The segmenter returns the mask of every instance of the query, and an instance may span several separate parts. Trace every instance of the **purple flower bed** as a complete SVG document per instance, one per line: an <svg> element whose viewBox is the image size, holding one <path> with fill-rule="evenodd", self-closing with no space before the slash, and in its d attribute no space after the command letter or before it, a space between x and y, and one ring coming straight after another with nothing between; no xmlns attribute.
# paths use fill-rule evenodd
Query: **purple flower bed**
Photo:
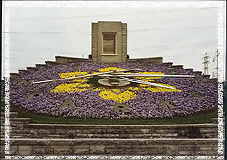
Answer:
<svg viewBox="0 0 227 160"><path fill-rule="evenodd" d="M99 68L109 67L110 66L131 69L139 68L146 72L146 71L155 72L162 72L166 74L170 74L168 66L164 64L157 64L153 65L148 63L129 63L110 65L100 65L87 62L81 62L79 63L73 63L65 65L60 65L41 67L36 71L28 71L25 73L21 73L19 77L12 77L10 81L10 101L12 105L18 105L27 110L38 113L43 113L55 116L59 116L81 118L102 118L117 119L122 118L122 115L127 115L127 118L141 118L145 119L150 118L158 118L190 115L194 113L217 108L217 81L215 80L206 78L202 76L198 76L195 78L165 78L157 80L157 82L172 85L183 91L181 92L153 92L146 90L136 91L137 96L135 98L125 102L128 107L128 112L117 112L111 107L117 103L111 100L105 100L98 96L99 91L88 90L83 92L65 93L50 93L50 90L62 82L57 82L38 84L32 84L28 82L32 80L38 81L59 78L59 73L66 72L75 72L79 66L80 71L97 72ZM193 74L193 72L182 69L176 69L173 71L182 74ZM68 106L64 106L66 102L70 102Z"/></svg>

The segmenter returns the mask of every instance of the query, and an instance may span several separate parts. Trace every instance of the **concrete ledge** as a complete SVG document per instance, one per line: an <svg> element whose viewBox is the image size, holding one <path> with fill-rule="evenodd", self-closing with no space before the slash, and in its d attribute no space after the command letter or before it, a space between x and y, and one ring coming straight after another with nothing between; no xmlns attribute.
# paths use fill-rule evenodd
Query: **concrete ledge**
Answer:
<svg viewBox="0 0 227 160"><path fill-rule="evenodd" d="M172 67L173 63L174 62L166 62L162 64L166 66L168 67Z"/></svg>
<svg viewBox="0 0 227 160"><path fill-rule="evenodd" d="M86 61L91 61L89 59L81 58L69 57L59 56L55 56L56 62L57 63L63 64L68 63L72 63Z"/></svg>
<svg viewBox="0 0 227 160"><path fill-rule="evenodd" d="M163 57L154 57L150 58L140 58L130 59L127 61L132 62L134 61L137 62L152 63L153 64L162 64L163 62Z"/></svg>
<svg viewBox="0 0 227 160"><path fill-rule="evenodd" d="M46 64L35 64L36 67L46 67Z"/></svg>
<svg viewBox="0 0 227 160"><path fill-rule="evenodd" d="M171 67L175 68L173 69L183 69L183 65L175 65Z"/></svg>
<svg viewBox="0 0 227 160"><path fill-rule="evenodd" d="M188 71L193 72L193 69L191 68L187 69L184 70Z"/></svg>
<svg viewBox="0 0 227 160"><path fill-rule="evenodd" d="M216 78L211 78L212 81L218 81L218 79Z"/></svg>
<svg viewBox="0 0 227 160"><path fill-rule="evenodd" d="M10 77L16 77L20 76L19 73L10 73Z"/></svg>
<svg viewBox="0 0 227 160"><path fill-rule="evenodd" d="M35 68L37 67L27 67L27 70L34 70L34 71L39 69Z"/></svg>
<svg viewBox="0 0 227 160"><path fill-rule="evenodd" d="M203 75L204 78L208 78L209 80L210 76L211 75Z"/></svg>
<svg viewBox="0 0 227 160"><path fill-rule="evenodd" d="M197 75L201 75L203 73L200 71L194 71L194 74Z"/></svg>
<svg viewBox="0 0 227 160"><path fill-rule="evenodd" d="M27 73L29 71L25 70L18 70L19 74Z"/></svg>
<svg viewBox="0 0 227 160"><path fill-rule="evenodd" d="M58 65L60 64L54 61L46 61L44 62L48 65Z"/></svg>

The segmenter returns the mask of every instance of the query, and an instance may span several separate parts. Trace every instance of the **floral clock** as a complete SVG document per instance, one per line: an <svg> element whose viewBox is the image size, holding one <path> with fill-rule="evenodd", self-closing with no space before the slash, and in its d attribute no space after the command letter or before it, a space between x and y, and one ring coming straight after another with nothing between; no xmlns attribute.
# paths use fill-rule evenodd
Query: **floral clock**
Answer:
<svg viewBox="0 0 227 160"><path fill-rule="evenodd" d="M120 86L112 86L104 85L102 76L93 76L68 80L48 82L49 83L35 84L27 83L30 81L40 81L48 79L65 79L73 77L98 74L113 71L126 71L130 73L130 68L137 68L142 69L138 73L146 75L147 74L151 75L152 74L159 75L168 73L170 72L165 72L169 69L162 64L158 65L151 65L145 64L138 67L135 63L130 64L102 65L90 63L82 63L76 64L72 63L72 64L52 66L48 68L41 68L34 72L25 73L16 78L10 80L10 100L11 104L20 106L25 109L33 112L47 114L53 116L73 117L82 119L87 118L105 118L110 119L131 118L129 119L140 118L144 119L157 118L172 117L180 115L183 116L189 115L206 110L212 109L217 107L217 82L201 76L194 78L176 78L146 77L135 77L135 79L167 86L167 88L161 87L155 87L150 85L131 82Z"/></svg>

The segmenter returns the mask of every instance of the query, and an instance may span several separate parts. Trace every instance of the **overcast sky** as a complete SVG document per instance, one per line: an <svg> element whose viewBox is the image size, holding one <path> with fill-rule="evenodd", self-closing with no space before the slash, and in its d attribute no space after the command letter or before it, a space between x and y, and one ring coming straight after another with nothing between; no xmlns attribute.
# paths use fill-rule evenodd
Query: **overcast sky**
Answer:
<svg viewBox="0 0 227 160"><path fill-rule="evenodd" d="M184 65L184 68L192 68L195 70L203 70L202 59L206 50L210 58L210 66L209 70L211 75L214 70L215 65L212 61L216 51L218 42L217 31L217 19L218 8L214 7L172 7L157 7L149 6L148 2L145 7L140 6L136 7L132 7L119 4L117 8L109 4L101 7L93 7L88 1L86 6L82 7L77 5L71 7L9 7L7 13L8 17L4 35L9 41L9 54L10 72L16 72L20 69L25 69L26 67L33 66L38 63L43 63L48 60L54 60L54 56L59 56L82 57L87 58L91 51L91 23L99 21L121 21L128 24L128 53L131 58L153 57L162 56L165 62L171 62Z"/></svg>

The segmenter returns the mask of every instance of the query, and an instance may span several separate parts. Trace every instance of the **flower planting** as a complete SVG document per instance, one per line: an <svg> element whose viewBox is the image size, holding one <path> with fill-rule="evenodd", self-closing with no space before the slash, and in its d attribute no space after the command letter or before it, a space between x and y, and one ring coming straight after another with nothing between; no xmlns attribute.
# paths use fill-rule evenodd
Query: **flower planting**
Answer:
<svg viewBox="0 0 227 160"><path fill-rule="evenodd" d="M183 78L139 77L134 77L140 80L164 85L174 87L174 89L169 89L160 87L156 87L144 84L136 84L132 83L126 86L120 87L112 87L104 86L98 83L99 77L89 77L63 81L57 81L39 84L32 84L31 81L39 81L51 79L67 78L117 70L118 71L124 71L137 68L142 70L141 74L170 74L168 66L164 64L155 64L131 62L111 65L109 64L95 64L88 62L77 62L79 63L61 64L44 68L40 67L37 71L33 71L22 73L18 77L10 79L10 103L13 105L18 105L30 111L37 113L43 113L55 116L82 118L104 118L119 119L123 117L121 112L116 111L112 106L118 105L121 106L127 106L127 118L140 118L144 119L155 118L159 118L179 116L185 116L215 108L217 108L217 80L208 78L201 75L199 75L194 78ZM192 74L194 73L184 69L178 72L176 69L177 74ZM170 71L174 73L174 68ZM78 71L76 68L80 66Z"/></svg>

